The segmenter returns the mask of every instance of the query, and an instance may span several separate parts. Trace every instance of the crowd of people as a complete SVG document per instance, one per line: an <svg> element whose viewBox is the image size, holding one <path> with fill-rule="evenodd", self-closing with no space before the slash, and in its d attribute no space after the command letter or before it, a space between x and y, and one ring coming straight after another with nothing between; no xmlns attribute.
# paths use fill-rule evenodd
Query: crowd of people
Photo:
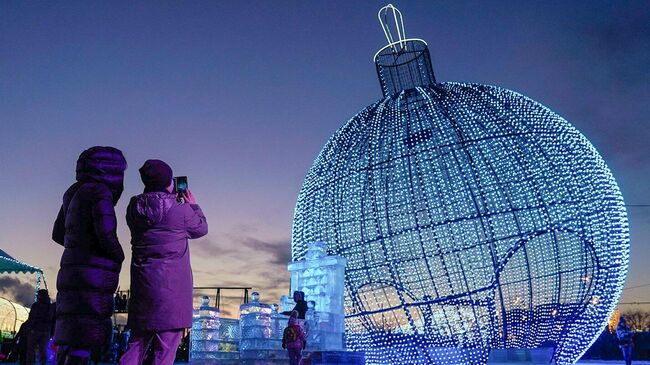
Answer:
<svg viewBox="0 0 650 365"><path fill-rule="evenodd" d="M114 307L116 312L120 312L120 313L129 311L128 310L128 298L126 294L122 294L118 291L115 295L114 300Z"/></svg>

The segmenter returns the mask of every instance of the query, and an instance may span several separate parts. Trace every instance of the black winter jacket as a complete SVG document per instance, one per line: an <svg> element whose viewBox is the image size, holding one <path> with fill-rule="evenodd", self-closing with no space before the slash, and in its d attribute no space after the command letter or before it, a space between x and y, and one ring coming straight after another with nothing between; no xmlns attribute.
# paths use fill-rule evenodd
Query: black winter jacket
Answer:
<svg viewBox="0 0 650 365"><path fill-rule="evenodd" d="M32 305L28 316L29 330L36 332L43 332L48 333L48 337L52 335L53 326L55 315L55 304L51 303L49 297L45 296L39 295L37 301Z"/></svg>
<svg viewBox="0 0 650 365"><path fill-rule="evenodd" d="M52 236L53 240L65 247L61 260L61 264L57 279L57 303L56 310L55 343L59 345L68 345L81 348L88 348L105 344L108 340L112 330L113 294L118 286L119 274L124 257L123 251L116 234L116 218L114 208L123 190L123 175L127 165L121 151L111 147L94 147L82 152L77 163L77 181L64 194L63 203L55 223Z"/></svg>

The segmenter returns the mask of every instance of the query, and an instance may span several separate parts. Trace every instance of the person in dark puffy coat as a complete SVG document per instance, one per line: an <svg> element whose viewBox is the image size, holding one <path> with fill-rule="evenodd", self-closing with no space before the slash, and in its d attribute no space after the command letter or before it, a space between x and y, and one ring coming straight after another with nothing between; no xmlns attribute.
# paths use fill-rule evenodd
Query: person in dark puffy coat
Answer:
<svg viewBox="0 0 650 365"><path fill-rule="evenodd" d="M205 216L189 190L183 196L185 202L179 202L173 191L172 170L165 162L158 160L147 160L139 171L145 187L144 193L131 198L127 211L126 219L132 235L131 294L128 309L128 327L133 329L128 350L120 359L120 364L133 365L142 364L149 346L152 346L152 358L147 358L147 362L157 365L172 365L185 328L192 326L192 290L193 284L188 239L200 238L208 233L208 226Z"/></svg>
<svg viewBox="0 0 650 365"><path fill-rule="evenodd" d="M27 339L27 364L34 365L37 352L39 355L40 363L44 365L47 363L47 348L50 337L51 338L55 313L55 305L51 303L48 290L46 289L40 289L37 293L37 299L30 309L28 320L30 324Z"/></svg>
<svg viewBox="0 0 650 365"><path fill-rule="evenodd" d="M8 357L8 362L15 362L17 356L17 363L20 365L27 365L27 347L28 335L30 328L30 322L28 318L20 327L13 340L12 350Z"/></svg>
<svg viewBox="0 0 650 365"><path fill-rule="evenodd" d="M293 292L293 299L296 304L292 310L283 312L281 313L288 316L290 316L295 310L298 314L298 319L304 319L308 308L307 301L305 301L305 293L302 291L297 291L297 290Z"/></svg>
<svg viewBox="0 0 650 365"><path fill-rule="evenodd" d="M624 317L621 317L617 326L616 331L616 336L619 342L619 346L622 352L624 361L626 365L632 365L632 353L634 346L634 333L627 323Z"/></svg>
<svg viewBox="0 0 650 365"><path fill-rule="evenodd" d="M79 157L76 168L76 181L63 195L63 203L55 222L52 239L65 247L62 257L57 279L57 299L55 332L54 337L55 343L65 348L60 360L69 365L88 364L91 348L104 345L109 338L112 326L111 317L113 310L113 294L117 287L124 254L116 233L117 224L114 208L123 191L123 179L127 164L121 151L112 147L96 147L85 150Z"/></svg>

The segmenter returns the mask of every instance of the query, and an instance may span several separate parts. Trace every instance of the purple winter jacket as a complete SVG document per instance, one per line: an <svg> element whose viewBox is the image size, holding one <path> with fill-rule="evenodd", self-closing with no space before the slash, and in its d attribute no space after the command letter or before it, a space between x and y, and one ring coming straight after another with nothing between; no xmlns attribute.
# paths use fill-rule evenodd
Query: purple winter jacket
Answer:
<svg viewBox="0 0 650 365"><path fill-rule="evenodd" d="M303 349L305 346L306 337L303 329L300 323L297 318L291 317L289 319L287 328L291 327L295 331L296 337L294 341L286 341L283 337L283 348L292 349Z"/></svg>
<svg viewBox="0 0 650 365"><path fill-rule="evenodd" d="M126 219L132 235L131 289L131 295L129 305L128 326L135 330L148 330L159 331L192 327L192 306L193 302L192 289L193 283L188 240L201 237L207 234L208 228L206 218L198 205L181 203L176 200L176 195L165 192L147 192L131 198L128 206Z"/></svg>

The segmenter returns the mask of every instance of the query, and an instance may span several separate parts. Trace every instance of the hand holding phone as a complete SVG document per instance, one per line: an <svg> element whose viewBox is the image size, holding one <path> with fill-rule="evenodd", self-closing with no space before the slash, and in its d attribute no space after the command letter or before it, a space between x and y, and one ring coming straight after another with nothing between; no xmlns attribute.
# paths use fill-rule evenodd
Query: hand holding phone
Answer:
<svg viewBox="0 0 650 365"><path fill-rule="evenodd" d="M176 176L178 177L174 177L173 182L174 180L174 192L180 197L183 193L188 187L188 181L187 176Z"/></svg>
<svg viewBox="0 0 650 365"><path fill-rule="evenodd" d="M186 203L193 204L197 204L195 198L189 189L187 189L182 193L182 197Z"/></svg>

